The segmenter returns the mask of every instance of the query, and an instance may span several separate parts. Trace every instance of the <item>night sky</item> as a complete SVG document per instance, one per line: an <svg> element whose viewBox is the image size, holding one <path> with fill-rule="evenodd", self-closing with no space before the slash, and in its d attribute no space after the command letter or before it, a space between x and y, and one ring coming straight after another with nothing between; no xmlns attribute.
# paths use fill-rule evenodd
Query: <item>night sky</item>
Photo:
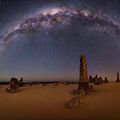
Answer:
<svg viewBox="0 0 120 120"><path fill-rule="evenodd" d="M103 77L107 76L111 80L115 80L117 70L120 71L120 0L0 0L0 80L8 80L12 77L18 77L16 78L24 77L25 80L78 80L79 76L79 58L80 54L85 54L87 59L88 67L88 74L93 76L96 74L100 75Z"/></svg>

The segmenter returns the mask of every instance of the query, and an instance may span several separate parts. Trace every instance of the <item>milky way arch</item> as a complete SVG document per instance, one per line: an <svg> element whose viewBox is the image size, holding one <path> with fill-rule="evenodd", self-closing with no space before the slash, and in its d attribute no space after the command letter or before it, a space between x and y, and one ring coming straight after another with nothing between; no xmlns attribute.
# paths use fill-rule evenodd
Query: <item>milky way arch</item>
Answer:
<svg viewBox="0 0 120 120"><path fill-rule="evenodd" d="M120 34L120 29L119 24L118 24L113 20L109 17L104 15L97 14L99 13L92 12L88 10L83 10L75 8L63 7L60 7L56 8L52 8L45 10L40 11L37 15L30 17L23 21L15 27L8 33L2 36L1 40L0 41L0 50L1 50L7 46L11 40L11 37L18 33L29 33L37 31L42 31L40 30L50 28L57 27L59 25L72 24L75 20L79 21L80 24L87 25L96 25L100 27L108 27L113 30L115 34L119 36Z"/></svg>

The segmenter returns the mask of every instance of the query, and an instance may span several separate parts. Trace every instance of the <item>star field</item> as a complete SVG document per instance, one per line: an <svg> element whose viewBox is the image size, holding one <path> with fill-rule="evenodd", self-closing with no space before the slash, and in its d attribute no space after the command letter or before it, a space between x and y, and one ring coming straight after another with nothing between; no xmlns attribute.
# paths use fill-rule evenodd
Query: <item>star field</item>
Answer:
<svg viewBox="0 0 120 120"><path fill-rule="evenodd" d="M104 0L92 0L94 1L86 0L70 0L68 3L68 0L61 0L63 1L55 0L52 1L48 0L37 0L35 3L33 0L25 1L10 1L8 0L4 1L0 0L0 14L2 19L0 21L0 61L1 63L0 68L0 72L1 80L6 80L13 76L18 77L23 76L27 80L78 80L79 74L79 58L80 54L85 54L87 58L88 66L88 73L93 75L98 74L104 77L108 76L110 80L113 80L117 71L119 71L120 47L120 21L119 8L120 2L117 0Z"/></svg>

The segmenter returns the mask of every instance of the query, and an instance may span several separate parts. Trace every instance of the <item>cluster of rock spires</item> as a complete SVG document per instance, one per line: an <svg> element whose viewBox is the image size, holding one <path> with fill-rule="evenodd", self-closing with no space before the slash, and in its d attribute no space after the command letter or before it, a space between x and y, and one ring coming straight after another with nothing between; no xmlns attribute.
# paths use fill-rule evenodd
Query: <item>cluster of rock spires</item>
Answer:
<svg viewBox="0 0 120 120"><path fill-rule="evenodd" d="M89 82L92 83L99 84L104 83L108 83L108 78L106 76L104 79L100 76L96 75L95 77L92 77L90 74L89 78Z"/></svg>
<svg viewBox="0 0 120 120"><path fill-rule="evenodd" d="M100 76L96 75L95 77L92 77L90 74L89 79L89 83L101 84L102 83L108 83L109 82L107 77L104 78L104 79ZM119 72L117 72L117 77L115 81L116 82L120 82Z"/></svg>

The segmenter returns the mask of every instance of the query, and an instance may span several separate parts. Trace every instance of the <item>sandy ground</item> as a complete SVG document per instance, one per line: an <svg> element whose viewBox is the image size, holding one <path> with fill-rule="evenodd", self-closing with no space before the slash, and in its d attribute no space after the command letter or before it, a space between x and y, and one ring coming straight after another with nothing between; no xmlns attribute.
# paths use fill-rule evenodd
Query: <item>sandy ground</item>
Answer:
<svg viewBox="0 0 120 120"><path fill-rule="evenodd" d="M75 85L60 85L54 88L53 85L42 86L40 85L30 87L30 86L19 89L21 90L20 92L11 94L12 93L6 93L5 88L7 86L0 86L0 120L51 120L100 120L120 120L120 83L107 83L109 84L98 85L100 86L95 86L95 90L97 91L81 99L81 103L78 108L70 110L66 109L65 106L66 102L70 100L70 99L75 95L71 94L73 90L77 88L77 86Z"/></svg>

